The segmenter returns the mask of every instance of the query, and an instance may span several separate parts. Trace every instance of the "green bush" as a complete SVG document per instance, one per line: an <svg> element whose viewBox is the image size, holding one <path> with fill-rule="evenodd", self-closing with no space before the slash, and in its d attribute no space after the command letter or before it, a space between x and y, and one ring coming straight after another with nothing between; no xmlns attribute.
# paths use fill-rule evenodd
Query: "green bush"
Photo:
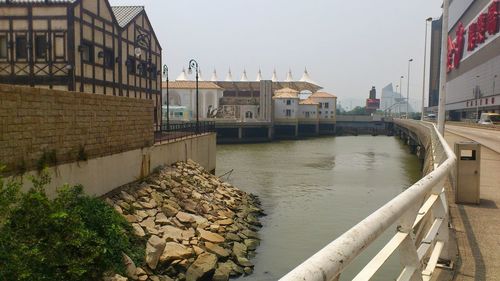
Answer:
<svg viewBox="0 0 500 281"><path fill-rule="evenodd" d="M48 181L46 175L33 180L34 188L21 196L15 207L0 230L0 280L24 280L28 281L43 280L51 281L100 280L104 272L109 271L123 273L122 253L126 253L134 260L140 260L143 256L140 245L140 241L132 241L133 237L130 224L119 214L102 200L84 195L82 186L65 186L58 191L58 195L54 200L50 200L45 193L43 187Z"/></svg>

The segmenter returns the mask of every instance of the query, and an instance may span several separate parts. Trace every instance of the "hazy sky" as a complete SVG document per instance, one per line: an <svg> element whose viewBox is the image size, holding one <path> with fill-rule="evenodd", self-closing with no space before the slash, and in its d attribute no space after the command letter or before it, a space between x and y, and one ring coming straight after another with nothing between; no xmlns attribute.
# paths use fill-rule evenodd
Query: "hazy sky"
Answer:
<svg viewBox="0 0 500 281"><path fill-rule="evenodd" d="M194 58L199 62L204 79L209 79L215 67L220 80L224 79L230 66L234 80L239 80L245 67L249 80L254 80L260 66L264 77L270 80L274 67L278 74L278 79L284 80L290 67L295 78L299 80L306 66L312 78L327 91L338 96L343 106L358 105L364 102L372 86L376 86L378 97L382 88L389 83L399 84L400 75L407 76L408 59L412 58L410 81L410 99L412 104L419 102L422 94L422 80L425 22L426 17L439 17L441 1L421 0L343 0L254 0L250 1L236 0L110 0L112 5L144 5L163 48L163 62L169 65L171 80L175 79L183 68L187 68L189 59ZM406 81L403 81L403 94L406 95Z"/></svg>

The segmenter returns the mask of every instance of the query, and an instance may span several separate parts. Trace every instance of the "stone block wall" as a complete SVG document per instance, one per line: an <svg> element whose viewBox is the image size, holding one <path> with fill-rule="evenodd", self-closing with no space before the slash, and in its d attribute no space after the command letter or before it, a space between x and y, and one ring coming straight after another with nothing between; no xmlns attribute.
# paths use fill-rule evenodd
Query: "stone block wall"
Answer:
<svg viewBox="0 0 500 281"><path fill-rule="evenodd" d="M6 85L0 85L0 164L8 166L4 173L9 174L26 170L32 170L44 163L51 165L79 161L113 154L149 146L154 143L153 112L154 105L152 100L137 99L102 95Z"/></svg>

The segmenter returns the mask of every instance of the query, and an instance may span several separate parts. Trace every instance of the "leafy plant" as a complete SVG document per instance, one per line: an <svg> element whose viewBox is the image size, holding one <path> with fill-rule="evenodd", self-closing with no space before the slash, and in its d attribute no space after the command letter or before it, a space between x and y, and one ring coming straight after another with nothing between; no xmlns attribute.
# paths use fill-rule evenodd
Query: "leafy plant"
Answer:
<svg viewBox="0 0 500 281"><path fill-rule="evenodd" d="M6 182L3 178L0 177L0 228L4 221L8 218L12 210L19 198L19 194L21 186L20 180L14 179ZM5 168L5 166L0 166L0 174Z"/></svg>
<svg viewBox="0 0 500 281"><path fill-rule="evenodd" d="M57 154L55 148L54 150L46 151L44 151L42 155L38 161L37 162L37 170L40 172L51 165L56 165L57 163Z"/></svg>
<svg viewBox="0 0 500 281"><path fill-rule="evenodd" d="M124 272L124 267L122 261L122 253L125 253L136 261L140 261L144 255L140 241L133 240L132 229L130 225L122 216L100 199L84 195L82 186L64 186L59 190L56 198L52 200L47 197L44 187L50 180L47 173L43 171L39 178L32 178L34 188L19 197L0 231L0 280L18 280L22 281L35 280L65 280L70 281L99 280L106 271Z"/></svg>
<svg viewBox="0 0 500 281"><path fill-rule="evenodd" d="M86 161L88 160L88 156L85 150L85 148L82 144L79 148L77 157L77 161Z"/></svg>

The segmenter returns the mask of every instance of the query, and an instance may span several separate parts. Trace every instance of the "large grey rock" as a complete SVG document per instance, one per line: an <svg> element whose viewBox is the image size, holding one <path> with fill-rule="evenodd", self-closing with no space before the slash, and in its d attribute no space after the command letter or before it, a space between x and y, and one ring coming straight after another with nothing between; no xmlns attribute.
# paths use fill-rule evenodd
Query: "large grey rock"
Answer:
<svg viewBox="0 0 500 281"><path fill-rule="evenodd" d="M160 257L163 253L166 244L165 240L155 235L152 235L148 241L146 247L146 262L151 269L155 269L158 263Z"/></svg>
<svg viewBox="0 0 500 281"><path fill-rule="evenodd" d="M164 249L163 253L160 258L160 262L169 262L174 260L185 259L189 258L193 255L193 251L191 249L184 246L178 243L174 242L167 242Z"/></svg>
<svg viewBox="0 0 500 281"><path fill-rule="evenodd" d="M190 214L180 211L176 214L176 217L180 222L185 223L190 223L195 222L195 220Z"/></svg>
<svg viewBox="0 0 500 281"><path fill-rule="evenodd" d="M217 258L214 254L206 253L202 253L188 269L186 273L186 281L210 280L215 272L215 268L217 263Z"/></svg>
<svg viewBox="0 0 500 281"><path fill-rule="evenodd" d="M162 212L168 217L172 217L176 216L179 211L179 209L174 207L173 205L169 204L164 204L162 208Z"/></svg>
<svg viewBox="0 0 500 281"><path fill-rule="evenodd" d="M232 251L234 255L234 256L238 257L245 257L247 253L247 247L246 245L241 243L235 242L233 245Z"/></svg>
<svg viewBox="0 0 500 281"><path fill-rule="evenodd" d="M132 224L132 225L135 236L136 235L140 237L144 237L145 235L145 233L143 229L139 224L135 223Z"/></svg>
<svg viewBox="0 0 500 281"><path fill-rule="evenodd" d="M137 274L136 273L137 268L135 264L131 258L125 254L123 254L122 257L124 265L125 265L126 271L127 276L133 280L137 280L138 278Z"/></svg>
<svg viewBox="0 0 500 281"><path fill-rule="evenodd" d="M245 239L244 242L245 245L247 246L248 250L256 250L259 245L260 245L260 241L256 239Z"/></svg>
<svg viewBox="0 0 500 281"><path fill-rule="evenodd" d="M200 229L197 229L200 234L200 236L203 240L208 241L214 243L221 243L225 241L225 238L218 234L208 231L204 230L199 228Z"/></svg>
<svg viewBox="0 0 500 281"><path fill-rule="evenodd" d="M230 255L229 251L223 248L216 244L214 244L210 242L205 242L205 247L208 251L209 252L216 254L219 257L225 258L229 256Z"/></svg>

